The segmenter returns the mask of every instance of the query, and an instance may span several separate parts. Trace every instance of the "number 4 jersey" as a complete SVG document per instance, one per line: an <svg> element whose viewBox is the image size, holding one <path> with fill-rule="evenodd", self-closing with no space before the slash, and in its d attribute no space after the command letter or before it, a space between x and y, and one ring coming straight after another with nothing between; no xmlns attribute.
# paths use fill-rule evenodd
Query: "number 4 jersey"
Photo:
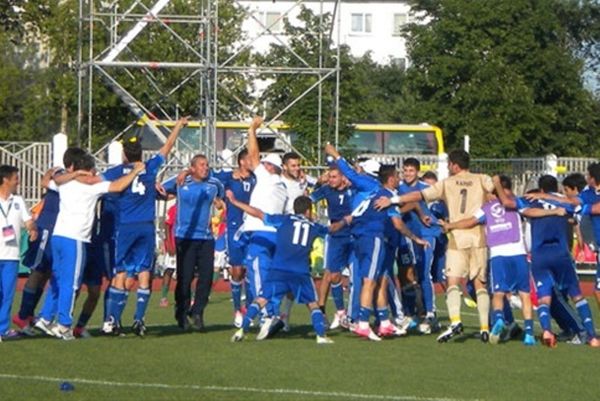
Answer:
<svg viewBox="0 0 600 401"><path fill-rule="evenodd" d="M270 269L300 274L310 274L310 255L313 243L316 238L325 236L328 232L328 228L312 221L301 215L270 215L266 214L264 220L264 224L277 228L276 248Z"/></svg>
<svg viewBox="0 0 600 401"><path fill-rule="evenodd" d="M155 216L155 208L156 192L155 185L156 177L161 166L165 160L161 154L157 154L145 162L146 167L142 174L138 175L126 190L122 192L117 196L118 224L126 224L148 222L154 222ZM129 173L133 166L129 164L121 164L105 171L102 175L105 180L109 181L113 181Z"/></svg>

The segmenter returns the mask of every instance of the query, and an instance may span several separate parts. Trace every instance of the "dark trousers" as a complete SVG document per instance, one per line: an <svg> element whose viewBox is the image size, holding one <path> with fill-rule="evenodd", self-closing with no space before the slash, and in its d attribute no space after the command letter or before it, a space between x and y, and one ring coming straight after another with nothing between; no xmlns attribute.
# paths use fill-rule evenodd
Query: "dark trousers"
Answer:
<svg viewBox="0 0 600 401"><path fill-rule="evenodd" d="M202 240L184 239L176 238L177 258L177 281L175 293L176 308L175 312L175 316L178 320L187 314L196 315L202 315L205 308L208 302L212 284L214 257L214 239ZM198 273L198 279L195 290L194 303L190 314L191 286L196 270Z"/></svg>

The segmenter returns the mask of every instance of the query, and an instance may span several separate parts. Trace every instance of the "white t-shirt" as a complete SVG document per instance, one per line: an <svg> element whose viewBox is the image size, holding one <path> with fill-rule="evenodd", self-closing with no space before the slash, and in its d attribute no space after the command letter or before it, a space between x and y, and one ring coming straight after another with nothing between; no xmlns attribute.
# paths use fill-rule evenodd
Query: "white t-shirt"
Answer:
<svg viewBox="0 0 600 401"><path fill-rule="evenodd" d="M270 214L284 214L287 197L287 190L280 176L276 174L270 174L261 162L254 171L256 179L256 184L252 192L250 199L250 205L261 210L265 213ZM243 231L264 231L275 232L277 228L270 226L266 226L262 220L245 214Z"/></svg>
<svg viewBox="0 0 600 401"><path fill-rule="evenodd" d="M101 195L108 192L111 182L105 181L92 185L85 184L72 180L58 187L52 180L48 188L58 190L60 198L59 210L53 235L60 236L84 242L90 242L96 202Z"/></svg>
<svg viewBox="0 0 600 401"><path fill-rule="evenodd" d="M25 222L32 220L24 201L21 196L11 194L6 200L0 198L0 205L1 209L0 218L0 260L20 260L20 248L21 228ZM4 232L4 228L12 226L13 235L11 235L10 240L5 240Z"/></svg>
<svg viewBox="0 0 600 401"><path fill-rule="evenodd" d="M295 199L303 195L307 187L307 182L289 178L282 176L282 181L286 187L287 195L287 199L285 209L285 214L294 214L294 210L293 206Z"/></svg>
<svg viewBox="0 0 600 401"><path fill-rule="evenodd" d="M518 221L518 229L521 234L518 242L510 243L489 247L490 255L489 254L490 259L497 256L510 256L527 255L526 248L524 239L522 222L520 218L516 221ZM475 213L475 217L480 220L485 217L484 209L480 209Z"/></svg>

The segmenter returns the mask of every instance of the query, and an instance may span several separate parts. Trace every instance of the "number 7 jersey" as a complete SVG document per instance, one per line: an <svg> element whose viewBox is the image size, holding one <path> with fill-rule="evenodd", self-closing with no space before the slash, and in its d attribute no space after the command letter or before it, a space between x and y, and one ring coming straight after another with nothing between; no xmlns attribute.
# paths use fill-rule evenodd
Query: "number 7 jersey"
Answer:
<svg viewBox="0 0 600 401"><path fill-rule="evenodd" d="M148 222L154 222L156 209L155 204L157 193L155 187L156 177L161 166L165 160L161 154L157 154L145 162L145 171L138 175L128 187L122 192L116 195L118 215L117 224L126 224ZM129 173L133 166L129 164L121 164L106 170L101 176L108 181L113 181Z"/></svg>
<svg viewBox="0 0 600 401"><path fill-rule="evenodd" d="M474 174L467 171L464 171L447 178L421 191L424 199L428 202L442 199L446 204L448 209L450 223L474 216L486 201L486 194L492 192L494 188L492 180L488 175L478 174ZM485 238L482 225L478 225L470 229L453 230L449 238L449 249L464 249L474 247L485 247Z"/></svg>

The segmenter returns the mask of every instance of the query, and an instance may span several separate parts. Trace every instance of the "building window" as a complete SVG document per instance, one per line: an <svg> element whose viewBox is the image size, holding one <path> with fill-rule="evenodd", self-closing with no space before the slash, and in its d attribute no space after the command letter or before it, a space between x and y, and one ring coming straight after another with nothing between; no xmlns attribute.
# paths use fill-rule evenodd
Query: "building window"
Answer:
<svg viewBox="0 0 600 401"><path fill-rule="evenodd" d="M403 13L401 14L394 14L393 27L393 35L396 36L400 36L402 33L403 26L408 23L408 15Z"/></svg>
<svg viewBox="0 0 600 401"><path fill-rule="evenodd" d="M372 14L366 13L352 13L351 16L351 32L360 34L371 33L372 31Z"/></svg>
<svg viewBox="0 0 600 401"><path fill-rule="evenodd" d="M281 17L281 13L277 12L260 12L260 21L264 24L265 28L270 28L271 33L281 33L283 30L283 20Z"/></svg>

